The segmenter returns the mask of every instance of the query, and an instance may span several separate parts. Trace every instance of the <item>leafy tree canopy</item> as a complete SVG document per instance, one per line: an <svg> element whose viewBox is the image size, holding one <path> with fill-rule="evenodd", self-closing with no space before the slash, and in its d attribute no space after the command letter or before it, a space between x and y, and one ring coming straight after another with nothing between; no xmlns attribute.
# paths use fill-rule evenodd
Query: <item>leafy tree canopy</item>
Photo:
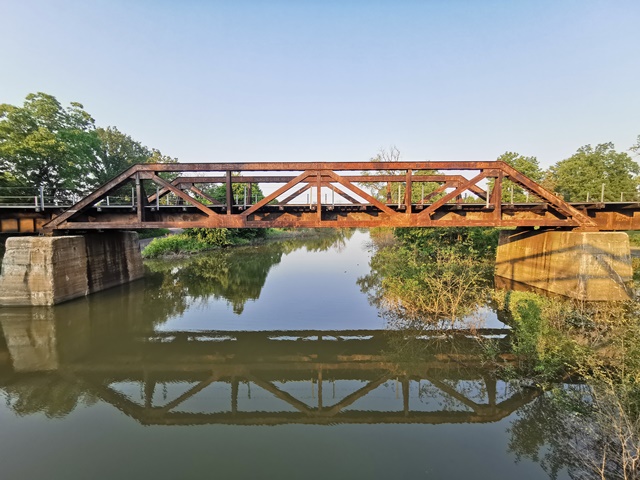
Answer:
<svg viewBox="0 0 640 480"><path fill-rule="evenodd" d="M23 106L19 107L7 104L0 105L0 186L23 186L27 188L44 187L49 195L56 195L62 190L87 191L107 181L136 163L176 163L178 159L163 155L158 149L150 149L114 127L96 128L94 120L83 108L80 103L73 102L64 108L54 96L40 92L27 95Z"/></svg>
<svg viewBox="0 0 640 480"><path fill-rule="evenodd" d="M96 129L99 142L94 163L93 175L97 184L102 184L109 180L128 168L137 163L146 163L151 156L151 151L140 143L134 140L128 135L121 132L115 127L111 127L103 128L101 127Z"/></svg>
<svg viewBox="0 0 640 480"><path fill-rule="evenodd" d="M543 172L539 165L537 158L532 156L524 156L514 152L506 152L497 158L498 161L502 161L514 168L536 182L541 182L543 177ZM505 179L502 184L502 202L510 202L513 194L513 202L520 203L532 200L525 189L514 183L509 180ZM496 181L490 178L489 183L489 190L491 191Z"/></svg>
<svg viewBox="0 0 640 480"><path fill-rule="evenodd" d="M613 143L598 144L595 148L590 145L582 146L573 156L559 162L549 170L550 184L554 186L556 192L560 193L567 201L585 201L588 194L591 199L600 199L602 185L604 184L604 201L619 201L622 193L624 199L630 200L637 198L638 194L640 167L627 153L615 151Z"/></svg>
<svg viewBox="0 0 640 480"><path fill-rule="evenodd" d="M66 109L52 96L41 92L28 95L22 107L5 104L0 105L0 169L13 178L17 184L28 186L44 185L48 189L54 192L60 189L86 189L88 174L99 141L95 131L93 118L84 110L82 104L73 102Z"/></svg>
<svg viewBox="0 0 640 480"><path fill-rule="evenodd" d="M251 191L248 190L248 185L244 183L233 183L232 188L233 202L239 204L243 204L245 200L245 194L246 196L246 203L251 204L261 200L264 198L263 193L258 184L251 184ZM222 203L226 203L226 184L220 184L207 189L206 193L208 193L213 198Z"/></svg>
<svg viewBox="0 0 640 480"><path fill-rule="evenodd" d="M637 139L636 144L631 147L630 150L631 151L636 155L640 155L640 135L638 135Z"/></svg>

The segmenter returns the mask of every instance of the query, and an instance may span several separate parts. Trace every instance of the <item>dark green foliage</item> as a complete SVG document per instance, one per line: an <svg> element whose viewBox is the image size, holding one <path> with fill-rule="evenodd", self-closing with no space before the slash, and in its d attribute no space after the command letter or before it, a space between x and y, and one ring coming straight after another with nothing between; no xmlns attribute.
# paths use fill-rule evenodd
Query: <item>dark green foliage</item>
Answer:
<svg viewBox="0 0 640 480"><path fill-rule="evenodd" d="M137 230L138 235L139 239L143 239L154 238L164 236L171 232L169 229L161 228L157 228L155 229L143 229Z"/></svg>
<svg viewBox="0 0 640 480"><path fill-rule="evenodd" d="M154 281L160 282L158 303L169 303L168 299L173 299L177 307L169 310L185 309L188 303L213 296L218 299L225 299L232 307L236 314L242 313L246 302L258 299L270 269L281 261L282 256L302 248L312 251L321 251L344 243L344 239L353 234L353 230L323 229L322 235L305 238L289 238L274 242L266 242L258 248L242 247L222 249L183 258L145 261L145 265L151 270ZM194 248L198 241L194 232L194 236L177 235L160 240L178 243L178 248L187 246ZM201 229L207 231L205 235L212 232L220 233L219 230ZM177 248L178 253L184 251Z"/></svg>
<svg viewBox="0 0 640 480"><path fill-rule="evenodd" d="M629 236L629 241L631 246L640 247L640 232L636 231L629 231L631 232L627 232Z"/></svg>
<svg viewBox="0 0 640 480"><path fill-rule="evenodd" d="M251 204L261 200L264 198L263 192L258 185L253 184L250 193L247 184L241 183L232 183L232 190L234 204L245 204L245 192L246 194L246 203ZM226 205L226 184L220 184L206 189L205 192L213 198Z"/></svg>
<svg viewBox="0 0 640 480"><path fill-rule="evenodd" d="M13 179L17 184L27 186L44 186L52 196L61 189L85 190L90 182L91 167L99 141L95 131L93 118L87 113L79 103L72 103L65 109L53 96L41 93L28 95L22 107L5 104L0 105L0 171L8 172L3 177Z"/></svg>
<svg viewBox="0 0 640 480"><path fill-rule="evenodd" d="M437 252L451 251L485 260L494 258L498 243L499 229L475 227L471 228L459 227L449 228L395 228L394 235L403 245L415 248L435 259Z"/></svg>
<svg viewBox="0 0 640 480"><path fill-rule="evenodd" d="M0 105L0 186L22 186L30 188L45 187L46 195L61 198L60 190L70 190L80 193L93 189L136 163L176 163L177 159L166 156L156 149L149 149L114 127L96 128L94 120L80 103L73 102L67 107L63 107L54 96L40 92L27 95L23 106L19 107L7 104Z"/></svg>
<svg viewBox="0 0 640 480"><path fill-rule="evenodd" d="M377 249L370 262L371 273L357 280L362 291L368 294L371 303L381 309L391 323L398 326L416 328L451 325L461 321L488 300L487 288L490 284L493 267L492 262L479 259L469 253L469 246L459 247L458 234L454 229L396 229L401 241L395 245L384 245Z"/></svg>
<svg viewBox="0 0 640 480"><path fill-rule="evenodd" d="M588 193L591 200L600 199L602 184L605 185L604 201L619 201L622 193L627 200L636 200L638 196L638 186L640 167L627 153L615 151L613 143L598 144L594 149L591 145L582 146L572 157L561 161L551 168L548 177L548 183L557 192L563 195L566 200L574 202L585 201Z"/></svg>
<svg viewBox="0 0 640 480"><path fill-rule="evenodd" d="M217 246L221 247L236 244L240 244L247 241L266 238L268 229L255 229L251 228L243 229L234 229L220 228L216 229L210 228L191 228L184 231L187 236L196 238L212 246Z"/></svg>
<svg viewBox="0 0 640 480"><path fill-rule="evenodd" d="M232 244L231 235L230 230L225 228L191 228L185 229L183 235L188 238L196 240L212 247L224 247Z"/></svg>
<svg viewBox="0 0 640 480"><path fill-rule="evenodd" d="M144 257L151 258L174 254L184 254L193 253L213 248L211 245L200 241L196 238L182 234L180 235L174 235L162 238L156 238L144 249L142 253Z"/></svg>
<svg viewBox="0 0 640 480"><path fill-rule="evenodd" d="M506 152L496 159L499 161L503 161L525 175L532 180L539 183L543 177L543 172L539 165L536 157L527 157L514 152ZM513 203L521 203L529 200L534 202L534 198L528 198L523 188L507 179L504 179L502 185L502 198L503 202L510 202L513 197ZM489 179L489 192L493 189L495 179Z"/></svg>
<svg viewBox="0 0 640 480"><path fill-rule="evenodd" d="M96 133L100 141L97 149L94 163L93 172L97 184L103 184L125 170L137 163L146 163L151 154L150 150L127 135L121 132L115 127L108 127L106 128L97 128Z"/></svg>

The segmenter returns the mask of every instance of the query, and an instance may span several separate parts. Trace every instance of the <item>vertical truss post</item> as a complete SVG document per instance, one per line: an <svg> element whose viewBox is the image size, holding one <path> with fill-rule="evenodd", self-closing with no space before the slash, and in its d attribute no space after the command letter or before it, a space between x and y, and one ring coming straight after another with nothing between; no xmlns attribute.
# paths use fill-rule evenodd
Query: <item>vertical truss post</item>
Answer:
<svg viewBox="0 0 640 480"><path fill-rule="evenodd" d="M247 187L249 198L249 204L253 203L252 202L252 184L250 181L247 185Z"/></svg>
<svg viewBox="0 0 640 480"><path fill-rule="evenodd" d="M405 417L409 416L409 381L408 377L405 376L402 380L402 386L403 404L403 408Z"/></svg>
<svg viewBox="0 0 640 480"><path fill-rule="evenodd" d="M318 384L318 410L321 411L323 407L323 382L322 369L318 369L318 376L317 380Z"/></svg>
<svg viewBox="0 0 640 480"><path fill-rule="evenodd" d="M144 208L146 203L146 199L147 199L139 172L136 172L135 178L136 198L137 219L138 223L143 223L145 220L145 212Z"/></svg>
<svg viewBox="0 0 640 480"><path fill-rule="evenodd" d="M232 192L232 178L231 171L227 169L226 174L226 204L227 210L226 214L231 216L233 203Z"/></svg>
<svg viewBox="0 0 640 480"><path fill-rule="evenodd" d="M237 413L238 409L238 401L239 385L239 381L238 379L234 377L231 381L231 411L234 416Z"/></svg>
<svg viewBox="0 0 640 480"><path fill-rule="evenodd" d="M406 173L406 185L405 196L406 214L410 214L412 210L412 170L408 169Z"/></svg>
<svg viewBox="0 0 640 480"><path fill-rule="evenodd" d="M460 204L463 203L463 199L462 192L457 196L455 198L456 204ZM460 185L460 182L458 182L454 185L457 187L461 186Z"/></svg>
<svg viewBox="0 0 640 480"><path fill-rule="evenodd" d="M40 205L41 211L44 211L45 206L44 197L44 186L42 185L40 185L39 189L40 201Z"/></svg>
<svg viewBox="0 0 640 480"><path fill-rule="evenodd" d="M495 178L493 190L491 194L491 201L494 205L494 210L493 215L496 221L500 222L502 215L502 190L503 172L499 171L496 178Z"/></svg>
<svg viewBox="0 0 640 480"><path fill-rule="evenodd" d="M144 395L145 407L150 409L153 405L153 396L155 389L156 383L154 379L150 378L145 374L144 385Z"/></svg>
<svg viewBox="0 0 640 480"><path fill-rule="evenodd" d="M316 197L317 209L317 215L318 221L322 221L322 206L321 195L322 187L321 176L321 172L319 169L317 172L317 181L316 179L317 187Z"/></svg>
<svg viewBox="0 0 640 480"><path fill-rule="evenodd" d="M497 382L495 378L488 375L483 375L483 379L485 384L487 395L488 404L491 406L496 406L497 402Z"/></svg>

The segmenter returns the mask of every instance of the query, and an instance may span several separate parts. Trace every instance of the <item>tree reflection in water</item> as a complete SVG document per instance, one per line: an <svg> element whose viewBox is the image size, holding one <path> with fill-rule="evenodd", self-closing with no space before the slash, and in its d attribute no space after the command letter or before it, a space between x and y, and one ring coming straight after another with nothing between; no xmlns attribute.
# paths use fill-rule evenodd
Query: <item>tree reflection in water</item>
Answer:
<svg viewBox="0 0 640 480"><path fill-rule="evenodd" d="M566 468L576 478L588 477L578 455L594 447L584 433L591 425L586 415L575 415L589 403L565 402L565 396L519 386L518 378L505 376L505 369L512 361L509 338L502 336L487 343L478 336L453 332L474 310L487 304L490 279L479 270L471 277L462 293L434 305L439 289L417 288L402 268L432 279L428 271L408 262L407 252L374 253L371 273L357 282L388 320L391 331L345 332L157 332L156 327L196 302L212 298L224 299L240 314L247 301L258 298L270 270L288 253L301 248L316 251L342 247L353 231L341 231L329 236L305 240L295 239L260 246L225 250L185 259L149 263L151 273L142 281L50 309L0 309L0 387L10 408L19 416L40 413L53 418L64 417L80 406L106 401L143 424L165 425L211 423L256 424L310 423L328 425L339 423L441 423L496 422L516 412L510 427L509 453L539 462L552 479ZM204 394L203 405L220 396L220 391L229 393L218 412L191 412L185 407L190 399ZM267 401L250 411L243 411L237 395L245 394L245 402ZM565 386L558 388L584 397L583 386ZM453 289L456 283L444 274L442 288ZM365 401L373 395L380 410L372 410ZM447 267L444 263L430 269L436 273ZM449 329L445 332L429 332L443 326ZM588 439L578 446L575 439Z"/></svg>
<svg viewBox="0 0 640 480"><path fill-rule="evenodd" d="M373 235L371 247L373 254L370 262L371 272L357 280L362 292L367 294L370 303L378 308L391 327L399 328L424 329L468 326L478 327L478 319L473 319L472 315L481 307L485 306L489 303L493 271L493 263L456 252L453 248L432 254L395 242L386 235L379 236Z"/></svg>
<svg viewBox="0 0 640 480"><path fill-rule="evenodd" d="M167 425L218 424L269 425L296 423L329 425L339 423L482 423L499 421L537 396L535 391L522 392L497 378L495 371L483 362L481 352L467 336L450 336L446 342L437 336L414 338L414 342L421 344L421 355L406 362L397 360L392 339L386 331L216 332L157 332L143 336L131 330L107 341L88 334L83 354L77 347L78 338L63 338L72 332L56 328L61 337L39 339L56 352L47 364L27 358L38 354L32 347L19 346L16 338L8 337L13 370L0 380L9 407L21 415L41 412L51 417L63 417L82 404L89 405L98 400L109 403L142 424ZM4 316L2 323L5 334L20 335L12 319ZM55 325L64 320L54 319Z"/></svg>
<svg viewBox="0 0 640 480"><path fill-rule="evenodd" d="M225 300L232 306L233 312L239 315L243 312L246 302L258 299L271 268L279 263L283 256L300 249L312 252L326 251L331 248L342 248L355 231L351 229L331 229L316 233L310 237L293 238L265 243L258 246L239 247L223 249L175 260L150 260L144 263L150 271L150 277L157 286L159 296L175 301L175 313L182 313L188 306L196 301L206 302L208 299Z"/></svg>

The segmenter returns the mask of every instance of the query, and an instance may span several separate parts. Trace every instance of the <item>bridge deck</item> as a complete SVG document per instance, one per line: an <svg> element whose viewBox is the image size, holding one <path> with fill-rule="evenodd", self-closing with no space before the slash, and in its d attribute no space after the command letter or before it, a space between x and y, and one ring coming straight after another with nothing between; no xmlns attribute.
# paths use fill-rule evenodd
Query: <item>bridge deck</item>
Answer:
<svg viewBox="0 0 640 480"><path fill-rule="evenodd" d="M36 198L27 205L0 205L0 233L70 231L105 229L179 228L196 227L256 228L287 227L441 227L445 226L528 227L555 227L596 231L640 230L640 202L592 202L568 203L502 162L350 162L344 163L162 164L136 165L72 205L48 205ZM363 184L387 185L387 201L381 201L368 193ZM513 192L512 187L524 192L530 201L521 204L504 200L503 190ZM251 197L252 184L276 184L273 191L263 198ZM210 186L221 183L226 187L226 202L220 202L206 193ZM121 202L113 202L119 194Z"/></svg>

